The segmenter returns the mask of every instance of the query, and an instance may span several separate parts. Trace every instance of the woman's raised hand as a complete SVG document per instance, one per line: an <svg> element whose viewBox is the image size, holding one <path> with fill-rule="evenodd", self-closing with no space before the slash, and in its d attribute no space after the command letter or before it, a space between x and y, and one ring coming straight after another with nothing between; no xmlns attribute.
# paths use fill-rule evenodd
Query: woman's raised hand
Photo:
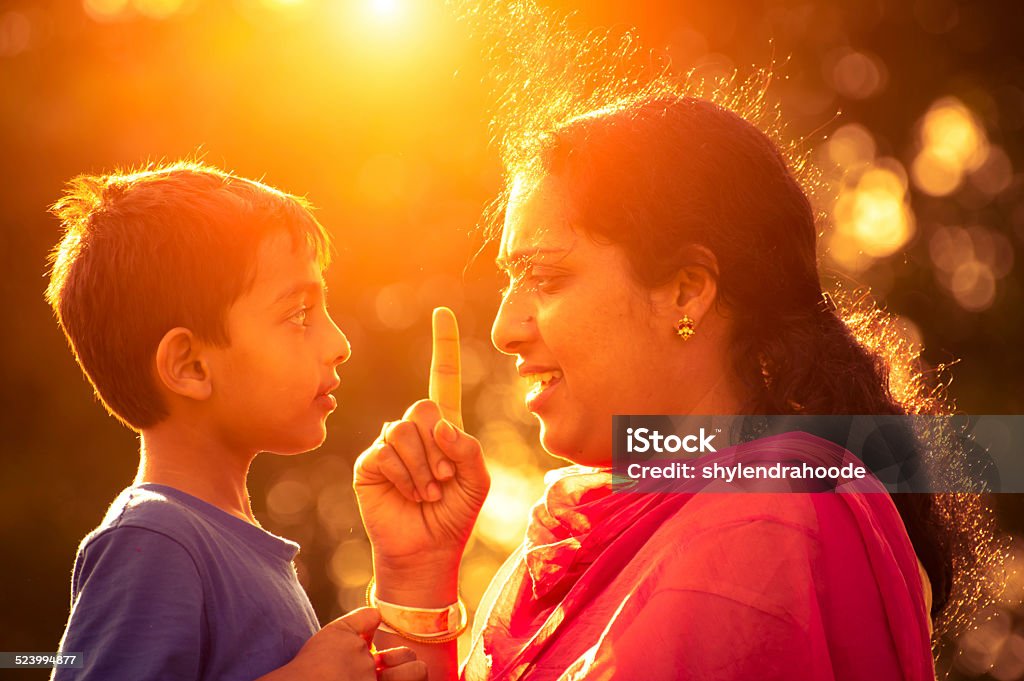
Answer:
<svg viewBox="0 0 1024 681"><path fill-rule="evenodd" d="M446 308L436 308L433 317L433 348L428 391L429 399L416 402L407 410L400 421L386 423L376 441L360 456L355 465L354 486L363 520L372 545L378 583L383 583L382 571L405 578L414 575L425 578L430 570L457 571L464 547L491 485L479 442L462 430L461 399L461 377L458 326L453 312Z"/></svg>

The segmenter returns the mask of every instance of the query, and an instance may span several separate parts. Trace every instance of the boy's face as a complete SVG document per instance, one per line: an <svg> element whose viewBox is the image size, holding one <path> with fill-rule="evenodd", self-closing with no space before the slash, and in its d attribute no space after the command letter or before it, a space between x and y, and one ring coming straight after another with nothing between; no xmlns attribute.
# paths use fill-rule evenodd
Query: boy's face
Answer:
<svg viewBox="0 0 1024 681"><path fill-rule="evenodd" d="M325 420L337 405L330 392L338 387L337 367L351 356L349 342L326 311L322 273L306 245L297 243L283 230L265 237L258 251L254 284L232 306L227 314L228 347L210 348L208 356L213 388L210 400L212 427L225 446L242 451L269 451L282 454L301 453L321 445L326 436Z"/></svg>

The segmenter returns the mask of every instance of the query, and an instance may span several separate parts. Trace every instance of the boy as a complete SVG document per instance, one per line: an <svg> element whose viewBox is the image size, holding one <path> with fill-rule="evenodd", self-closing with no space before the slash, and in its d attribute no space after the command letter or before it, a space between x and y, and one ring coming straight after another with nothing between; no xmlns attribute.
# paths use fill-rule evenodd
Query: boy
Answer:
<svg viewBox="0 0 1024 681"><path fill-rule="evenodd" d="M425 678L424 667L404 648L374 655L368 647L380 618L374 609L359 609L321 629L309 601L297 580L292 562L299 546L262 530L253 516L246 487L247 469L259 451L293 455L316 448L326 439L325 418L336 408L337 369L351 355L348 341L325 310L323 272L329 260L329 237L302 199L199 163L183 162L139 172L75 178L52 210L67 231L55 251L47 297L79 363L108 411L141 436L140 466L134 484L117 497L102 522L80 545L73 572L71 612L60 650L82 654L83 667L55 669L54 679L118 681L151 679L277 681L304 679Z"/></svg>

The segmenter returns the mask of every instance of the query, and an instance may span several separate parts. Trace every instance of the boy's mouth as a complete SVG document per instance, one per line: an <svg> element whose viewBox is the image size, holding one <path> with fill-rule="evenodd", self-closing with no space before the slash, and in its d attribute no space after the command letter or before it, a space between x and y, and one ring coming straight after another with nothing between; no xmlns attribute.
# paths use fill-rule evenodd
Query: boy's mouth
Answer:
<svg viewBox="0 0 1024 681"><path fill-rule="evenodd" d="M334 411L337 407L337 400L332 394L322 394L317 396L316 403L329 411Z"/></svg>
<svg viewBox="0 0 1024 681"><path fill-rule="evenodd" d="M339 387L340 381L336 379L331 382L321 387L318 394L315 399L316 403L331 411L337 408L337 400L331 393Z"/></svg>

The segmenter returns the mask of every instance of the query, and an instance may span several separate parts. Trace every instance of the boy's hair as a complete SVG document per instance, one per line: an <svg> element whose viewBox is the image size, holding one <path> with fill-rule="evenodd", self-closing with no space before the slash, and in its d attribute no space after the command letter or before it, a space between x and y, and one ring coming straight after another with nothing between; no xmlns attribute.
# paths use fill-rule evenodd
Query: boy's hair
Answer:
<svg viewBox="0 0 1024 681"><path fill-rule="evenodd" d="M245 179L198 162L185 161L133 171L73 178L51 210L63 223L64 235L51 254L51 275L46 294L76 358L107 410L135 431L159 423L169 412L158 388L153 362L158 344L167 331L178 326L190 329L200 339L223 347L229 343L226 321L228 309L254 282L257 249L265 236L282 229L290 234L296 247L308 246L321 270L327 267L330 251L330 237L310 212L311 206L304 200L255 181Z"/></svg>

